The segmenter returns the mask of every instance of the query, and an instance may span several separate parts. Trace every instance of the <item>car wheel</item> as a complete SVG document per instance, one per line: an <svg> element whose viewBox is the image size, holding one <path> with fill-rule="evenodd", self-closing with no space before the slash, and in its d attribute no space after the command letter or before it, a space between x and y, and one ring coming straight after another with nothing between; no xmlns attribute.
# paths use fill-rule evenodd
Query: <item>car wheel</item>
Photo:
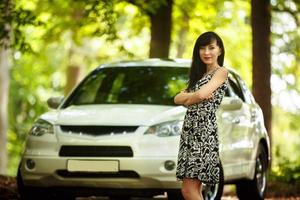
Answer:
<svg viewBox="0 0 300 200"><path fill-rule="evenodd" d="M17 174L17 187L20 195L20 199L23 200L28 200L49 199L48 194L43 188L35 187L29 187L24 185L20 169L20 166L19 166Z"/></svg>
<svg viewBox="0 0 300 200"><path fill-rule="evenodd" d="M224 175L222 166L220 163L220 170L219 179L219 183L217 184L204 184L203 186L202 195L204 199L205 200L220 200L222 196L223 192L224 184Z"/></svg>
<svg viewBox="0 0 300 200"><path fill-rule="evenodd" d="M175 191L171 192L167 192L167 194L168 200L184 200L184 198L181 193L181 190L178 190L178 192L173 192Z"/></svg>
<svg viewBox="0 0 300 200"><path fill-rule="evenodd" d="M263 146L261 145L260 144L256 158L255 175L253 180L247 180L239 181L236 185L237 196L242 200L245 199L252 199L263 200L265 196L266 192L267 184L267 154Z"/></svg>

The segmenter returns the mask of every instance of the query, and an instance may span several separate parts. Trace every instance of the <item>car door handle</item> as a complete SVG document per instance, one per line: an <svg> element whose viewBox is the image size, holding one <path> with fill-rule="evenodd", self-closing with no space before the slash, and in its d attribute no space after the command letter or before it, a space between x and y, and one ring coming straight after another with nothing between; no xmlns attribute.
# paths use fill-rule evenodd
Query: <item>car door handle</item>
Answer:
<svg viewBox="0 0 300 200"><path fill-rule="evenodd" d="M257 113L254 111L252 111L251 114L251 121L255 121L257 116Z"/></svg>
<svg viewBox="0 0 300 200"><path fill-rule="evenodd" d="M238 118L234 118L232 121L232 123L237 124L239 124L240 123L240 119Z"/></svg>

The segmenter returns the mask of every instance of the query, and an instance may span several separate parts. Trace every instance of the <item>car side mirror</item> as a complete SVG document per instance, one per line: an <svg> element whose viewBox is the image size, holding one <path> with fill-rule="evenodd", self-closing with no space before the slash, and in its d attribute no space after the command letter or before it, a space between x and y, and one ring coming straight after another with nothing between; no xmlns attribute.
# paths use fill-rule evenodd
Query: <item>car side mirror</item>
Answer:
<svg viewBox="0 0 300 200"><path fill-rule="evenodd" d="M242 100L240 98L224 97L221 104L221 108L223 108L225 110L237 110L241 108L243 104Z"/></svg>
<svg viewBox="0 0 300 200"><path fill-rule="evenodd" d="M62 96L58 96L60 97L52 97L47 100L47 103L50 108L57 109L60 104L61 104L64 99L64 97Z"/></svg>

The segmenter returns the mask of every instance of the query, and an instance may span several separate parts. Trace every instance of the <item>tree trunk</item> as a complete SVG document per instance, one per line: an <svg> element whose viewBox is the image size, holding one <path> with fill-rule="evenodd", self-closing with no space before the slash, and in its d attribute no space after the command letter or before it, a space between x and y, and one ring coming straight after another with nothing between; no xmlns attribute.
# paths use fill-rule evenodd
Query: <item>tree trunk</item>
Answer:
<svg viewBox="0 0 300 200"><path fill-rule="evenodd" d="M1 38L0 37L1 42L0 51L0 174L6 174L7 164L7 131L8 127L7 116L8 98L9 90L9 56L10 48L9 50L10 42L10 37L11 27L9 23L5 21L4 28L7 34ZM6 17L10 15L11 2L8 0L4 1L6 2L2 2L4 6L2 12L4 11Z"/></svg>
<svg viewBox="0 0 300 200"><path fill-rule="evenodd" d="M253 55L253 62L252 60L253 68L253 93L256 100L261 107L264 115L265 125L269 135L270 139L272 134L271 125L272 112L271 97L270 77L271 77L270 49L271 45L271 33L270 29L271 21L270 0L251 0L252 11L251 14L253 45L252 51Z"/></svg>
<svg viewBox="0 0 300 200"><path fill-rule="evenodd" d="M186 43L185 43L181 41L186 41L186 36L188 32L189 28L189 17L187 13L183 11L184 12L183 15L183 23L181 27L181 28L178 33L179 41L177 45L177 51L176 58L182 58L186 47Z"/></svg>
<svg viewBox="0 0 300 200"><path fill-rule="evenodd" d="M0 99L0 174L6 174L7 160L7 152L6 148L7 144L7 109L8 105L9 77L9 64L8 60L9 54L9 50L4 47L0 47Z"/></svg>
<svg viewBox="0 0 300 200"><path fill-rule="evenodd" d="M168 58L169 56L169 51L171 39L171 32L172 14L172 10L173 0L167 0L167 5L163 4L154 14L150 14L151 24L151 32L150 53L150 58Z"/></svg>
<svg viewBox="0 0 300 200"><path fill-rule="evenodd" d="M80 72L80 67L76 65L69 65L67 69L66 76L66 81L67 79L65 89L64 93L66 97L67 96L77 84L79 82Z"/></svg>
<svg viewBox="0 0 300 200"><path fill-rule="evenodd" d="M76 56L79 56L77 55L76 54L74 42L74 40L72 37L72 43L71 47L69 51L69 63L67 67L66 74L66 82L64 90L64 95L67 96L77 84L79 82L80 72L80 68ZM74 34L74 31L73 32Z"/></svg>

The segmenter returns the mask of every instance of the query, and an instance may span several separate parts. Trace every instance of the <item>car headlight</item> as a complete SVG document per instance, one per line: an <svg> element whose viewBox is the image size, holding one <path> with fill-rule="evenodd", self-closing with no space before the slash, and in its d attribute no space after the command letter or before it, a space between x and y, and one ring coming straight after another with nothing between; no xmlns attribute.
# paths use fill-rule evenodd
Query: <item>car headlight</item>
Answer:
<svg viewBox="0 0 300 200"><path fill-rule="evenodd" d="M168 121L170 122L165 122L160 124L154 125L149 127L145 133L146 134L154 134L161 137L172 136L176 136L181 134L182 127L183 123L183 121Z"/></svg>
<svg viewBox="0 0 300 200"><path fill-rule="evenodd" d="M29 134L35 136L41 136L45 134L52 134L54 133L53 126L52 124L44 120L40 119L38 119L34 124L32 128L30 129Z"/></svg>

